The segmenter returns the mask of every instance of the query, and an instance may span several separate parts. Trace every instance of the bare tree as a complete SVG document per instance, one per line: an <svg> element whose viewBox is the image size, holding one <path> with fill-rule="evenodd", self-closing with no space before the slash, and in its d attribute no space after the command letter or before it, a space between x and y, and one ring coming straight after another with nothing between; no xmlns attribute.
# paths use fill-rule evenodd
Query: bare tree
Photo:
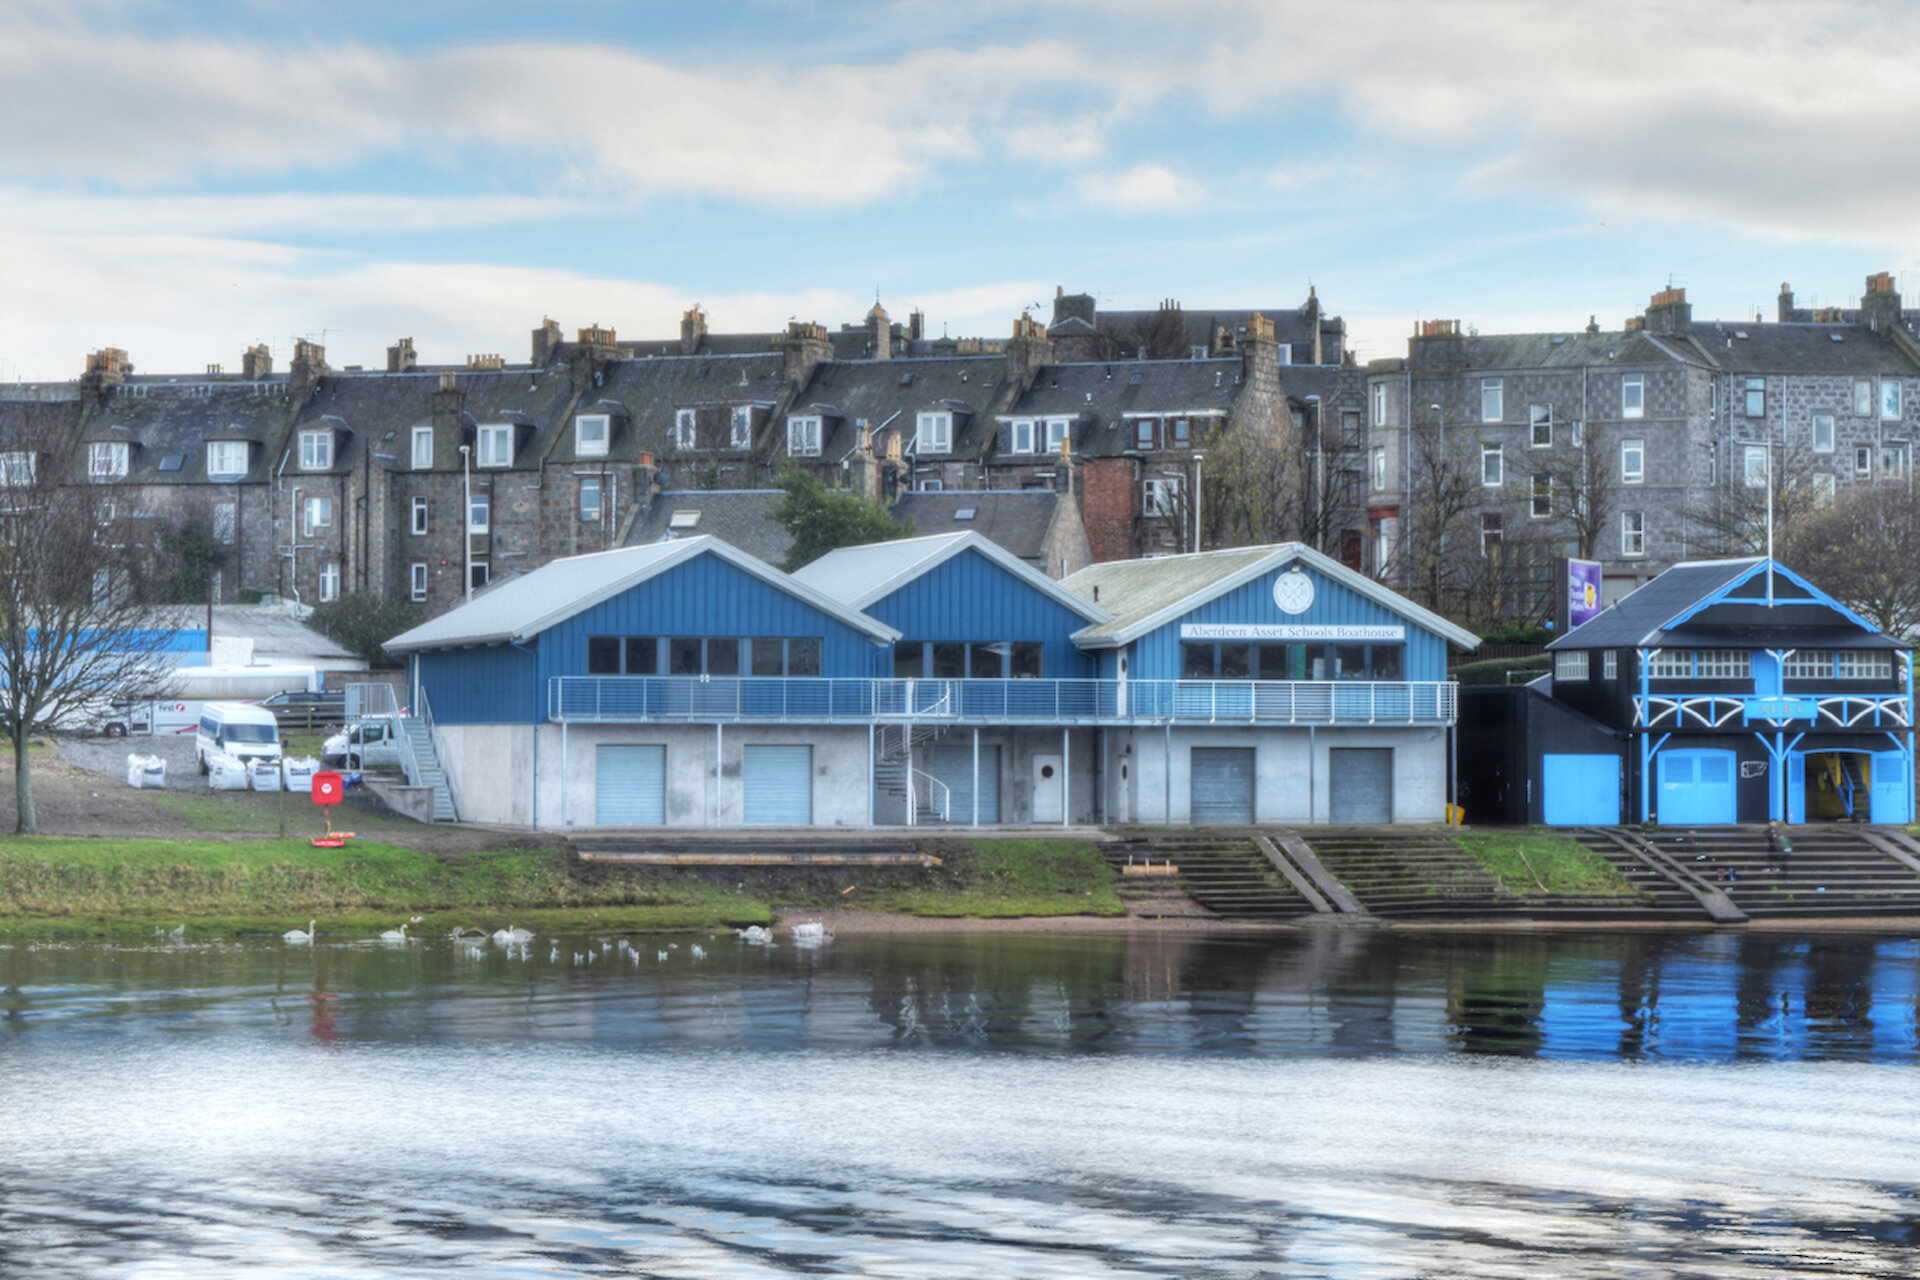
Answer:
<svg viewBox="0 0 1920 1280"><path fill-rule="evenodd" d="M31 414L0 414L0 689L0 726L13 746L18 833L30 834L38 830L31 785L30 736L59 719L85 717L123 690L152 688L166 632L150 625L131 592L138 546L99 489L61 482L62 441L53 429L38 430Z"/></svg>
<svg viewBox="0 0 1920 1280"><path fill-rule="evenodd" d="M1467 594L1478 584L1480 569L1475 555L1482 535L1475 519L1486 505L1476 441L1466 430L1443 419L1411 425L1408 442L1410 481L1403 514L1403 535L1380 572L1383 578L1400 581L1421 604L1448 617L1464 612Z"/></svg>
<svg viewBox="0 0 1920 1280"><path fill-rule="evenodd" d="M1177 303L1166 302L1154 312L1130 315L1125 319L1103 317L1095 324L1100 346L1095 358L1107 360L1156 359L1185 359L1191 354L1184 311Z"/></svg>
<svg viewBox="0 0 1920 1280"><path fill-rule="evenodd" d="M1362 441L1322 430L1311 415L1299 424L1300 434L1257 431L1227 424L1214 429L1200 442L1205 455L1202 514L1206 546L1239 546L1298 541L1329 555L1337 555L1342 534L1359 526L1362 518Z"/></svg>
<svg viewBox="0 0 1920 1280"><path fill-rule="evenodd" d="M1692 516L1707 555L1728 557L1764 554L1768 540L1769 489L1772 497L1771 517L1776 530L1815 511L1825 498L1815 480L1816 468L1835 466L1833 455L1816 455L1804 446L1735 441L1726 446L1728 457L1707 500L1693 508Z"/></svg>
<svg viewBox="0 0 1920 1280"><path fill-rule="evenodd" d="M1913 548L1920 545L1920 498L1900 479L1870 484L1849 484L1830 505L1797 511L1778 527L1776 557L1888 633L1904 636L1920 629L1920 579L1912 560Z"/></svg>

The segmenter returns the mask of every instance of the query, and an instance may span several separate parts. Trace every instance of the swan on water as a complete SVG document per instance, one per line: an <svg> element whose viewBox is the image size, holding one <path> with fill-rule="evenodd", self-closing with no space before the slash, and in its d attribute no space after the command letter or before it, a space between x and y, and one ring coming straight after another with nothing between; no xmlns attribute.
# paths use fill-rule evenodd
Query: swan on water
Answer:
<svg viewBox="0 0 1920 1280"><path fill-rule="evenodd" d="M310 920L308 930L303 932L297 929L289 930L283 934L284 941L291 944L312 943L317 935L315 927L316 921Z"/></svg>
<svg viewBox="0 0 1920 1280"><path fill-rule="evenodd" d="M396 929L383 931L379 936L382 941L406 941L406 931L407 925L403 923Z"/></svg>
<svg viewBox="0 0 1920 1280"><path fill-rule="evenodd" d="M697 960L704 959L707 953L702 947L697 944L690 944L690 954L693 959Z"/></svg>

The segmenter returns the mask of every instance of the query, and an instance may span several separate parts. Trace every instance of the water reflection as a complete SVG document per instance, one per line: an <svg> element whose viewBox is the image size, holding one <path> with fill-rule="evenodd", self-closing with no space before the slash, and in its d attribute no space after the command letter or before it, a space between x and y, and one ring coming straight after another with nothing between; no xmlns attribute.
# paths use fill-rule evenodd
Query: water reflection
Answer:
<svg viewBox="0 0 1920 1280"><path fill-rule="evenodd" d="M467 1275L1196 1277L1912 1275L1920 1261L1915 942L1893 935L1419 935L1332 931L1296 934L848 938L814 951L681 939L543 939L531 949L236 942L0 946L0 1275L74 1277Z"/></svg>
<svg viewBox="0 0 1920 1280"><path fill-rule="evenodd" d="M529 1037L543 1041L782 1049L875 1047L1245 1055L1468 1054L1558 1059L1909 1060L1916 1051L1916 941L1910 937L1863 934L1408 934L1328 931L1287 934L848 937L824 948L748 947L725 935L703 939L700 959L686 939L567 938L524 949L445 943L292 947L260 941L127 945L20 943L0 947L0 1039L297 1032L314 1042Z"/></svg>

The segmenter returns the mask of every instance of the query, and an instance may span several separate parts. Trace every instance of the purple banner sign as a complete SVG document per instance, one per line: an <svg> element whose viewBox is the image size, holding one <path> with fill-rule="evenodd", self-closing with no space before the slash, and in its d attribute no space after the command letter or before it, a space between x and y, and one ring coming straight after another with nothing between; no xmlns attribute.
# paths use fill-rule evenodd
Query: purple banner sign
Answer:
<svg viewBox="0 0 1920 1280"><path fill-rule="evenodd" d="M1602 576L1600 562L1567 559L1567 620L1570 629L1581 625L1602 612Z"/></svg>

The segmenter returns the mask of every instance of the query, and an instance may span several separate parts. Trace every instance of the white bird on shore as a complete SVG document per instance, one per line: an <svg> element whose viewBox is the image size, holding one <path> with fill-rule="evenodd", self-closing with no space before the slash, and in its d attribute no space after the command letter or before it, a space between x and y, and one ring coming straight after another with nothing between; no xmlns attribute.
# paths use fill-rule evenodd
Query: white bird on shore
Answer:
<svg viewBox="0 0 1920 1280"><path fill-rule="evenodd" d="M310 920L308 930L303 932L297 929L289 930L283 934L284 941L290 944L312 944L317 934L315 927L316 921Z"/></svg>

